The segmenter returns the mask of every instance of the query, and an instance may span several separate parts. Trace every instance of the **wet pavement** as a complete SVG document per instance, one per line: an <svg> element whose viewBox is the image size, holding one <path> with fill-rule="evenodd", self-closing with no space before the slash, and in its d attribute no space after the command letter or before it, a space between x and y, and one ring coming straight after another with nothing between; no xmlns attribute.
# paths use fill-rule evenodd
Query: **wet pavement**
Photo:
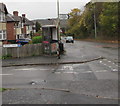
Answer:
<svg viewBox="0 0 120 106"><path fill-rule="evenodd" d="M2 80L3 84L2 84L4 88L12 88L2 93L3 95L3 103L6 104L117 104L118 102L118 68L117 49L110 49L102 48L97 46L93 43L85 42L79 42L77 41L73 44L66 44L65 46L66 50L66 54L62 56L60 60L59 60L54 57L52 61L49 56L47 63L50 59L51 62L59 61L64 62L89 60L95 58L102 56L106 58L98 60L97 60L80 64L67 64L47 65L17 66L7 67L3 67L2 70ZM32 59L31 63L32 63L34 58L35 63L37 63L39 58L35 57L37 58L32 57ZM26 60L24 63L31 59L31 58L26 58ZM6 60L2 63L7 65L9 63L5 63ZM20 60L21 62L25 59L21 60L23 59ZM19 64L18 60L16 63ZM45 59L44 62L46 62Z"/></svg>
<svg viewBox="0 0 120 106"><path fill-rule="evenodd" d="M73 62L77 62L89 60L96 58L103 57L110 60L114 62L118 62L118 45L116 44L97 43L93 42L76 41L75 41L75 43L74 44L70 43L64 43L65 51L65 52L62 56L61 54L61 59L57 59L57 56L37 56L21 58L17 59L19 58L11 59L6 59L2 61L2 65L5 66L12 65L16 65L33 64L43 64L56 63L60 63L67 62L65 63ZM106 46L110 48L105 48L103 47L107 47Z"/></svg>

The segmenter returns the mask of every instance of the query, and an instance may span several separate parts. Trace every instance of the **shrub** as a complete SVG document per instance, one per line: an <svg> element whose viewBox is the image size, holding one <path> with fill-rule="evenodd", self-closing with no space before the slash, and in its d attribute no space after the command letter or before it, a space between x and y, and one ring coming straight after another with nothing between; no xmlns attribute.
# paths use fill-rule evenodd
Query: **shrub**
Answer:
<svg viewBox="0 0 120 106"><path fill-rule="evenodd" d="M9 54L2 56L2 59L8 59L13 57Z"/></svg>
<svg viewBox="0 0 120 106"><path fill-rule="evenodd" d="M43 42L42 41L42 36L36 36L32 38L32 43L35 44Z"/></svg>

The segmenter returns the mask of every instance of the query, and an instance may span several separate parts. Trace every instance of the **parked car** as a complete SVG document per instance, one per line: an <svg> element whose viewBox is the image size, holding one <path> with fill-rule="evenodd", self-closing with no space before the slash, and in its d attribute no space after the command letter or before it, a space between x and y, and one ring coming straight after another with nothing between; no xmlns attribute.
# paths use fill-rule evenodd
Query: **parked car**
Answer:
<svg viewBox="0 0 120 106"><path fill-rule="evenodd" d="M68 36L67 38L66 36L66 43L74 43L74 40L72 36Z"/></svg>
<svg viewBox="0 0 120 106"><path fill-rule="evenodd" d="M25 39L18 39L17 38L16 43L23 45L30 43L28 42L32 40L28 38L23 38Z"/></svg>

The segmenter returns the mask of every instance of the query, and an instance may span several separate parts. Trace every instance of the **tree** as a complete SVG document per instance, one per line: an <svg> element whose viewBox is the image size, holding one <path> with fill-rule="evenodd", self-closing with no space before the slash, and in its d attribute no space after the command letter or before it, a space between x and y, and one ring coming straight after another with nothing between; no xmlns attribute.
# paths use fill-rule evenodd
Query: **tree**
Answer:
<svg viewBox="0 0 120 106"><path fill-rule="evenodd" d="M100 2L94 3L90 2L86 4L83 12L81 13L79 9L72 9L70 13L69 12L70 18L68 21L68 30L67 32L75 35L76 38L94 38L95 34L94 35L95 30L94 25L94 14L96 18L97 34L97 39L105 39L106 37L107 41L109 39L117 39L118 35L118 3L106 2Z"/></svg>
<svg viewBox="0 0 120 106"><path fill-rule="evenodd" d="M74 25L79 21L80 13L81 12L80 9L76 8L74 10L73 8L69 14L70 18L68 22L69 26L73 26Z"/></svg>
<svg viewBox="0 0 120 106"><path fill-rule="evenodd" d="M76 8L74 10L73 8L69 14L70 17L68 21L68 29L67 33L76 34L77 28L78 30L78 25L80 18L80 11L81 13L80 9Z"/></svg>
<svg viewBox="0 0 120 106"><path fill-rule="evenodd" d="M72 17L79 16L81 11L81 10L77 8L74 8L74 10L73 8L69 14L71 18Z"/></svg>
<svg viewBox="0 0 120 106"><path fill-rule="evenodd" d="M41 28L41 24L37 21L36 22L36 31L37 33L40 29Z"/></svg>
<svg viewBox="0 0 120 106"><path fill-rule="evenodd" d="M84 22L83 22L85 26L87 29L87 36L90 38L94 38L95 36L94 31L95 33L95 27L94 24L95 26L94 19L94 14L96 18L97 31L97 35L99 31L99 26L100 28L99 23L99 17L102 11L103 7L103 2L97 2L93 4L94 3L90 2L89 3L85 5L85 9L82 15L84 15L82 17L84 18Z"/></svg>
<svg viewBox="0 0 120 106"><path fill-rule="evenodd" d="M99 18L100 20L99 25L100 23L101 29L103 32L104 30L104 35L106 35L108 37L117 37L118 31L118 3L104 3L103 6L103 12L101 13Z"/></svg>

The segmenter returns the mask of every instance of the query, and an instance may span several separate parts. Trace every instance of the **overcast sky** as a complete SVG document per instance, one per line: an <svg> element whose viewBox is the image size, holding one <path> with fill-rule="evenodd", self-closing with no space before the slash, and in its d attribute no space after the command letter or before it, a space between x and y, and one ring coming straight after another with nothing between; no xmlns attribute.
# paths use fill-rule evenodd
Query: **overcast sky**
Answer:
<svg viewBox="0 0 120 106"><path fill-rule="evenodd" d="M4 0L1 2L5 3L8 10L8 12L12 14L14 10L15 11L19 11L19 15L23 14L27 14L26 15L27 18L32 20L35 19L40 19L55 18L57 17L57 0ZM68 0L70 1L66 0L59 0L60 8L60 14L66 14L70 12L72 10L70 9L76 8L83 9L84 6L86 6L84 5L90 1L91 0Z"/></svg>

